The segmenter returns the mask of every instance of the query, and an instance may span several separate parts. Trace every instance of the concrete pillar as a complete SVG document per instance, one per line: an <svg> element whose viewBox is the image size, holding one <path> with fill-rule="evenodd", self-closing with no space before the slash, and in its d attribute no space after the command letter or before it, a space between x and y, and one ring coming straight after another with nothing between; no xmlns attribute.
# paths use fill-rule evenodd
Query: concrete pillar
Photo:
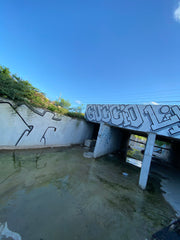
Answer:
<svg viewBox="0 0 180 240"><path fill-rule="evenodd" d="M149 133L148 136L145 149L143 160L142 166L140 174L139 185L143 190L146 188L149 172L152 158L153 148L154 150L154 145L156 137L156 134L154 133Z"/></svg>
<svg viewBox="0 0 180 240"><path fill-rule="evenodd" d="M120 129L110 126L107 125L103 123L101 123L95 147L94 152L94 158L96 158L113 152L119 150L122 136L120 130Z"/></svg>

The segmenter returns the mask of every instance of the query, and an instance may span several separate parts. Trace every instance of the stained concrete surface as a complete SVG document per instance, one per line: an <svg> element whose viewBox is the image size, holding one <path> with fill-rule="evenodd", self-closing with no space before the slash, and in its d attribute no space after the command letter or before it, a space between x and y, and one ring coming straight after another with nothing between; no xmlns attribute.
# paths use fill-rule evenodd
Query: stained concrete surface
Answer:
<svg viewBox="0 0 180 240"><path fill-rule="evenodd" d="M167 202L173 207L176 212L177 217L180 217L180 169L169 166L157 165L159 164L155 163L153 164L152 165L151 172L157 174L159 174L159 176L161 180L161 190L163 191L163 195Z"/></svg>
<svg viewBox="0 0 180 240"><path fill-rule="evenodd" d="M115 240L119 239L124 240L142 240L149 239L152 234L168 224L171 220L175 218L175 213L171 206L164 199L160 190L160 181L153 176L149 179L147 191L143 191L138 187L139 169L121 162L118 156L108 156L102 157L97 160L83 157L83 148L77 147L66 149L60 149L6 152L0 152L0 222L3 223L7 222L10 230L19 233L23 240L57 240L61 239L65 240L78 239L96 240L101 239Z"/></svg>

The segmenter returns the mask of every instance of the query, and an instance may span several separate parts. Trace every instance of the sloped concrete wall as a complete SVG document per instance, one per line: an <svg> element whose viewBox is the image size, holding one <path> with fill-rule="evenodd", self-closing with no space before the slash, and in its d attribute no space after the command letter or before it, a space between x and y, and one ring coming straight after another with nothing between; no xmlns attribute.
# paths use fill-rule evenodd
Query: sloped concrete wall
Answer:
<svg viewBox="0 0 180 240"><path fill-rule="evenodd" d="M39 146L60 145L81 144L87 139L91 138L93 130L92 125L88 123L84 120L74 119L47 111L37 108L30 108L25 105L18 106L17 108L13 102L2 99L0 99L0 147L11 147L15 146L19 147L28 146Z"/></svg>
<svg viewBox="0 0 180 240"><path fill-rule="evenodd" d="M120 149L120 145L122 137L122 136L119 129L107 125L103 123L101 123L97 139L96 144L94 151L94 158L96 158L102 156L106 154L111 153Z"/></svg>

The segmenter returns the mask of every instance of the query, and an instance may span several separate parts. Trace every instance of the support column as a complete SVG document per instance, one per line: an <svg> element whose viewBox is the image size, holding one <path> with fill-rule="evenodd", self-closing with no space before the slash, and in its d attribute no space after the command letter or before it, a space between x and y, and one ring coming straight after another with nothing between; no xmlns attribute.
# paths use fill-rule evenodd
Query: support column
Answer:
<svg viewBox="0 0 180 240"><path fill-rule="evenodd" d="M154 150L154 145L156 137L156 134L154 133L149 133L148 136L145 149L143 160L142 166L140 174L139 185L143 190L146 188L149 172L152 158L153 148Z"/></svg>

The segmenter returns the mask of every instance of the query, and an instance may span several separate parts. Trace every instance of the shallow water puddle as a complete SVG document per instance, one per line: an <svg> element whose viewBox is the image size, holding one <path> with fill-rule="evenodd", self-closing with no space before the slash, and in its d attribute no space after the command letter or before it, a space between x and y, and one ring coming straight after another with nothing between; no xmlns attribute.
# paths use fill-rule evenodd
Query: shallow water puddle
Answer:
<svg viewBox="0 0 180 240"><path fill-rule="evenodd" d="M9 229L21 236L23 240L40 240L79 239L96 240L100 239L142 240L149 239L153 233L169 223L176 216L171 207L166 203L160 191L159 181L152 177L148 187L149 191L143 191L138 187L139 169L129 165L120 161L117 156L111 157L106 156L96 160L83 157L84 149L79 147L75 147L70 149L59 149L9 152L0 152L0 222L3 223L7 222Z"/></svg>

